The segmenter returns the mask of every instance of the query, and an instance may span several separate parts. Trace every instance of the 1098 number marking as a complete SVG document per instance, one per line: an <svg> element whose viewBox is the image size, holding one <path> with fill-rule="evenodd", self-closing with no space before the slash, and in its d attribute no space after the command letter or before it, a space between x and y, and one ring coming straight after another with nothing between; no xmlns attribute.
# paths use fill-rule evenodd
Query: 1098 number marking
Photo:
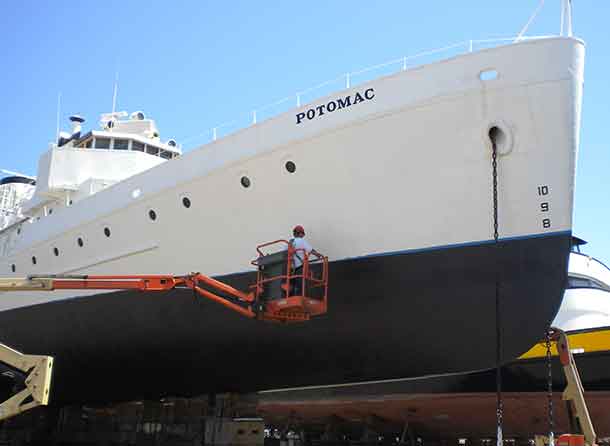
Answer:
<svg viewBox="0 0 610 446"><path fill-rule="evenodd" d="M540 199L545 201L539 201L539 211L541 214L541 223L543 228L547 229L551 228L550 207L550 190L548 185L541 185L537 187L537 192Z"/></svg>

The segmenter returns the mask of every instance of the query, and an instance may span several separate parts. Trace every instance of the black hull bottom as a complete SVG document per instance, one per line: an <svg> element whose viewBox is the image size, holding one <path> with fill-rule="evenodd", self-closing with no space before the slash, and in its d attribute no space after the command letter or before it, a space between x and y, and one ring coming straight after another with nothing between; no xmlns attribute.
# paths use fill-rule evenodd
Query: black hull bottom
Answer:
<svg viewBox="0 0 610 446"><path fill-rule="evenodd" d="M475 394L496 394L496 369L488 369L483 371L382 382L353 385L268 392L261 393L262 404L272 404L281 403L288 407L293 402L340 402L356 405L359 400L369 398L378 398L390 396L410 395L414 398L428 395L450 395L459 399L461 395L468 396ZM502 391L511 394L542 393L548 390L547 359L532 359L530 360L518 360L506 365L502 369ZM610 394L610 351L576 355L575 359L585 392L604 392ZM552 358L552 379L554 392L562 393L567 384L562 368L557 357Z"/></svg>
<svg viewBox="0 0 610 446"><path fill-rule="evenodd" d="M495 279L498 266L501 272L501 305L504 357L509 362L536 344L559 308L566 279L571 234L562 234L506 241L497 246L485 244L370 257L335 262L330 265L329 314L304 324L287 326L249 320L214 303L195 298L192 293L185 290L150 294L121 292L74 299L0 312L0 341L30 354L49 354L57 357L53 394L54 402L114 401L165 396L189 396L210 392L248 392L262 389L355 382L484 369L495 364ZM249 273L222 278L243 290L253 281Z"/></svg>
<svg viewBox="0 0 610 446"><path fill-rule="evenodd" d="M359 416L363 419L373 413L394 427L394 436L403 427L405 414L409 414L410 423L419 435L444 438L469 437L495 437L496 369L476 372L378 383L259 393L259 412L268 423L282 425L296 418L304 425L314 429L325 426L333 417L350 421ZM516 360L503 367L504 429L505 438L530 438L535 434L541 434L548 430L547 417L547 359ZM586 394L587 403L598 436L605 437L610 435L610 351L575 355L575 359ZM567 384L558 358L554 357L552 363L556 434L569 432L570 427L565 403L560 398Z"/></svg>

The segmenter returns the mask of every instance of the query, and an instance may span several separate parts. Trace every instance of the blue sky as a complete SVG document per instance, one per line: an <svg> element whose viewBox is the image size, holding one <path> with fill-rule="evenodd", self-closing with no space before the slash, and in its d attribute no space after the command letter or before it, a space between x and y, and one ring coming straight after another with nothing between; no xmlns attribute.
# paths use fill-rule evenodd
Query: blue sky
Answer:
<svg viewBox="0 0 610 446"><path fill-rule="evenodd" d="M120 1L90 2L25 0L5 3L0 19L2 73L0 134L4 137L0 167L35 175L37 158L55 136L57 93L62 92L62 126L67 129L67 116L77 112L89 119L85 127L96 126L100 113L110 111L115 71L119 72L118 110L143 110L158 121L163 138L175 137L179 142L187 140L187 147L204 141L210 134L207 129L241 116L243 122L251 110L344 73L463 40L515 36L538 5L538 0L489 1L475 0L422 2L410 1L311 1L303 2L239 1L176 1ZM574 0L574 32L587 42L581 148L578 162L574 233L590 241L587 252L610 264L609 209L610 144L607 130L610 116L610 33L607 20L610 15L610 1ZM559 31L560 0L548 0L529 30L528 35L554 34Z"/></svg>

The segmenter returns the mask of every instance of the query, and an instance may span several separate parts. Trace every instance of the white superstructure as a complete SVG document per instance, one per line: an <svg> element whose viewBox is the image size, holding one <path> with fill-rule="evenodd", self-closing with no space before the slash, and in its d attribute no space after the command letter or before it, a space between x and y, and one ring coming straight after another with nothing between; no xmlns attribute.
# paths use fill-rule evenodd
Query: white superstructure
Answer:
<svg viewBox="0 0 610 446"><path fill-rule="evenodd" d="M51 144L48 151L42 155L39 162L36 192L33 197L23 208L23 213L36 221L53 213L56 209L70 206L116 183L160 164L165 160L172 159L180 155L181 150L172 139L162 144L154 121L146 118L142 112L134 112L128 120L120 120L128 115L125 112L103 115L101 121L102 130L93 130L81 136L81 125L84 119L78 116L70 117L73 124L72 134L61 134L57 144Z"/></svg>

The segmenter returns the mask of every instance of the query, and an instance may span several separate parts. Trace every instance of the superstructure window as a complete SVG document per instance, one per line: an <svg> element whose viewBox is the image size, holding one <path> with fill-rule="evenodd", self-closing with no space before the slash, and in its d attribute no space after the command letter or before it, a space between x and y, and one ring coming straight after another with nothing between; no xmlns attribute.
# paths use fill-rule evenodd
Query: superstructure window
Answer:
<svg viewBox="0 0 610 446"><path fill-rule="evenodd" d="M159 148L154 146L148 145L146 147L146 153L157 156L159 152Z"/></svg>
<svg viewBox="0 0 610 446"><path fill-rule="evenodd" d="M98 149L109 149L110 147L110 138L96 138L95 141L95 148Z"/></svg>
<svg viewBox="0 0 610 446"><path fill-rule="evenodd" d="M161 150L160 153L161 158L167 159L171 159L172 157L172 152L167 151L165 150Z"/></svg>
<svg viewBox="0 0 610 446"><path fill-rule="evenodd" d="M604 290L605 288L599 283L591 278L578 277L568 276L568 289L579 288L586 288L599 289Z"/></svg>
<svg viewBox="0 0 610 446"><path fill-rule="evenodd" d="M116 150L128 150L129 144L129 140L125 139L114 139L114 143L113 148Z"/></svg>
<svg viewBox="0 0 610 446"><path fill-rule="evenodd" d="M132 150L135 151L139 151L143 152L144 150L144 144L140 142L136 141L132 141Z"/></svg>
<svg viewBox="0 0 610 446"><path fill-rule="evenodd" d="M80 148L91 148L93 140L91 139L93 138L89 138L88 140L82 142L77 146Z"/></svg>

